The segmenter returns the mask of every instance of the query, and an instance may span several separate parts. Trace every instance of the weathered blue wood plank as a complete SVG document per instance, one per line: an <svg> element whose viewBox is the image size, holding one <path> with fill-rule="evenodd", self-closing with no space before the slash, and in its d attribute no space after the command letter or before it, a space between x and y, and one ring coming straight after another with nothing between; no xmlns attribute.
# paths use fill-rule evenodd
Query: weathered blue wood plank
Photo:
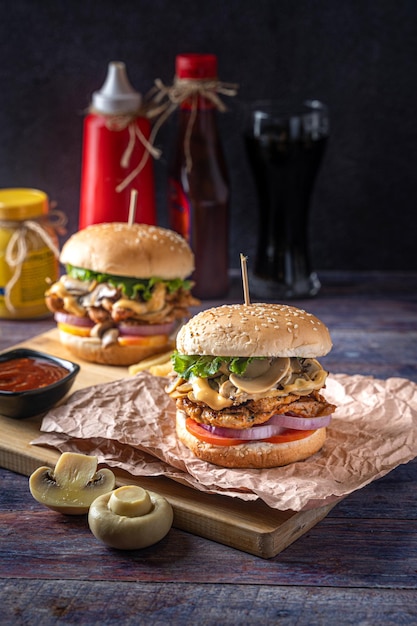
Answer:
<svg viewBox="0 0 417 626"><path fill-rule="evenodd" d="M360 624L371 624L388 626L406 626L417 623L417 599L414 591L382 589L373 590L359 589L329 589L325 588L254 585L238 585L208 584L203 586L173 582L169 584L134 582L129 583L92 581L29 581L9 580L0 591L0 600L2 604L2 624L41 624L45 626L54 626L58 624L119 625L128 626L178 624L186 626L197 624L231 626L255 623L285 626L313 626L335 624L342 626L356 626Z"/></svg>

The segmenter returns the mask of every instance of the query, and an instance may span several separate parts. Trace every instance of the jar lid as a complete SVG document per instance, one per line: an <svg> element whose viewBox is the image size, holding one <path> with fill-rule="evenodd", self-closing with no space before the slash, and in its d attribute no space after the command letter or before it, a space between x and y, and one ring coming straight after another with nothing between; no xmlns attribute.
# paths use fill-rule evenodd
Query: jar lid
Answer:
<svg viewBox="0 0 417 626"><path fill-rule="evenodd" d="M49 207L48 197L46 193L37 189L21 188L5 188L0 190L0 219L5 220L23 220L38 217L44 214L48 213Z"/></svg>
<svg viewBox="0 0 417 626"><path fill-rule="evenodd" d="M176 60L176 74L178 78L204 79L217 77L217 56L213 54L203 54L193 53L191 54L185 54L177 55Z"/></svg>

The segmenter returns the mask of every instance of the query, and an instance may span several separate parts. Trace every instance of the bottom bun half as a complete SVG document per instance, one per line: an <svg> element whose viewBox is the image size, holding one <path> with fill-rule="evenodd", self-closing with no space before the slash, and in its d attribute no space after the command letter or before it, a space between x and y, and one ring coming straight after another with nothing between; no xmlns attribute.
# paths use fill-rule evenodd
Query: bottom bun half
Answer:
<svg viewBox="0 0 417 626"><path fill-rule="evenodd" d="M59 335L60 341L71 353L77 357L90 362L101 364L123 366L129 366L153 355L169 350L173 344L167 339L166 343L156 347L133 345L123 346L117 343L104 347L99 339L82 337L59 330Z"/></svg>
<svg viewBox="0 0 417 626"><path fill-rule="evenodd" d="M176 430L179 440L185 445L200 459L226 468L252 468L257 469L277 467L304 460L320 450L324 444L326 437L326 427L315 430L313 434L303 439L284 443L254 442L246 442L238 445L218 446L200 441L186 429L186 416L184 412L177 410L176 417Z"/></svg>

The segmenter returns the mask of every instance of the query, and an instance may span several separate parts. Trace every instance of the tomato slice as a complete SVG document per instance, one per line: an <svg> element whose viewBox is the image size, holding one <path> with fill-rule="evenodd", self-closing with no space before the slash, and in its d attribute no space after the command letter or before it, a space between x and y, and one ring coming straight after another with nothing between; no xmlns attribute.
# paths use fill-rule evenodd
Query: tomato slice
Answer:
<svg viewBox="0 0 417 626"><path fill-rule="evenodd" d="M162 324L136 324L120 323L118 326L120 335L127 336L144 336L155 335L159 334L170 335L177 325L177 322L173 321L168 323Z"/></svg>
<svg viewBox="0 0 417 626"><path fill-rule="evenodd" d="M168 341L168 336L164 334L160 335L141 336L119 336L118 341L119 345L124 346L134 346L155 347L159 347L167 345Z"/></svg>
<svg viewBox="0 0 417 626"><path fill-rule="evenodd" d="M191 434L201 441L207 443L214 445L223 446L237 445L250 443L250 441L237 438L223 437L212 433L203 428L199 423L187 417L186 422L186 428L190 434ZM278 435L265 439L261 439L257 441L272 443L284 443L302 439L307 437L313 434L314 430L307 430L303 431L294 429L286 429L286 431Z"/></svg>
<svg viewBox="0 0 417 626"><path fill-rule="evenodd" d="M306 430L292 429L288 429L284 432L279 435L271 437L261 441L266 441L270 443L283 443L303 439L313 434L316 430Z"/></svg>
<svg viewBox="0 0 417 626"><path fill-rule="evenodd" d="M84 337L89 337L91 328L83 326L77 326L66 323L58 322L57 327L64 332L74 335Z"/></svg>

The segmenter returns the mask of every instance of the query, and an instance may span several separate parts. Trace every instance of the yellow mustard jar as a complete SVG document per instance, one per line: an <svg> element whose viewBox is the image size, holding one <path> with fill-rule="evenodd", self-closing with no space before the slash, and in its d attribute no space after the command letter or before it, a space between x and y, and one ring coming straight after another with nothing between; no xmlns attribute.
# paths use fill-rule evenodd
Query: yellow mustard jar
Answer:
<svg viewBox="0 0 417 626"><path fill-rule="evenodd" d="M37 189L21 188L0 189L0 318L20 319L42 317L46 316L49 312L45 304L44 294L50 281L55 282L59 277L59 246L56 227L50 219L49 208L49 200L47 194Z"/></svg>

